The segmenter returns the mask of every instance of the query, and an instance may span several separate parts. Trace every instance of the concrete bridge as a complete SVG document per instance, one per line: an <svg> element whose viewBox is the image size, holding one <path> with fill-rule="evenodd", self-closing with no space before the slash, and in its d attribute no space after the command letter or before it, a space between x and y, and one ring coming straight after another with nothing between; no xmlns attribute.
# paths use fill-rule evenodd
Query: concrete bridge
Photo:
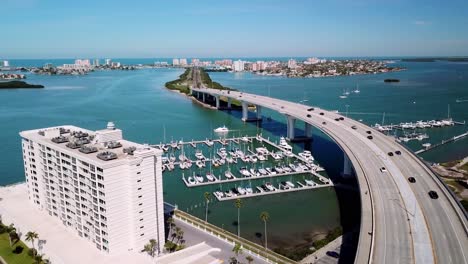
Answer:
<svg viewBox="0 0 468 264"><path fill-rule="evenodd" d="M326 110L274 98L234 91L220 90L204 88L192 88L191 93L198 98L209 96L215 98L217 109L220 105L220 97L227 97L228 103L234 99L242 102L242 119L249 122L248 104L255 105L257 110L254 119L261 120L261 108L267 108L283 114L287 121L289 139L295 139L294 128L295 122L299 120L303 122L307 136L311 136L310 127L315 126L335 141L345 153L345 165L344 174L352 174L353 168L359 184L361 204L361 222L358 249L356 254L355 263L468 263L468 234L466 213L440 179L413 153L398 143L394 139L379 132L362 123ZM431 199L427 193L432 190L438 193L438 199ZM388 156L389 151L394 153L400 151L401 155ZM412 183L408 181L408 177L414 177L416 182ZM336 122L336 118L344 119Z"/></svg>

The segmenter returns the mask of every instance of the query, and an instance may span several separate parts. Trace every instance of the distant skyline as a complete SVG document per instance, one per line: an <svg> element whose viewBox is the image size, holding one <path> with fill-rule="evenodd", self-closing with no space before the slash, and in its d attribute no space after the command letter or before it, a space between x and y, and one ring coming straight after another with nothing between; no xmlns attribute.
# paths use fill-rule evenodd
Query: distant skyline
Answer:
<svg viewBox="0 0 468 264"><path fill-rule="evenodd" d="M341 0L319 1L296 0L290 1L271 0L229 1L210 0L192 1L187 0L165 1L98 1L4 0L0 2L2 9L2 39L0 43L0 59L44 58L145 58L200 57L204 58L239 57L304 57L309 56L330 57L401 56L468 56L468 1L402 0L387 1L379 0Z"/></svg>

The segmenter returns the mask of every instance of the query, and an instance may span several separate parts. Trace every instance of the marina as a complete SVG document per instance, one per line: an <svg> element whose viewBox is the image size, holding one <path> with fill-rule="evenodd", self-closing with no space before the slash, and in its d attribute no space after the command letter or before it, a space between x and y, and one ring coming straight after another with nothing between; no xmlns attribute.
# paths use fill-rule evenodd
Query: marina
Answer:
<svg viewBox="0 0 468 264"><path fill-rule="evenodd" d="M330 179L319 173L325 170L317 164L310 151L305 151L295 154L291 145L282 137L277 144L268 138L264 138L260 135L228 138L222 137L217 139L193 140L187 142L173 140L166 144L152 145L164 151L163 161L163 172L176 177L181 177L182 181L187 188L194 188L204 186L215 186L217 190L212 190L213 195L220 201L228 200L236 198L246 198L261 195L274 194L333 186Z"/></svg>
<svg viewBox="0 0 468 264"><path fill-rule="evenodd" d="M468 131L464 133L446 140L443 140L439 143L432 145L428 143L424 144L423 145L424 148L419 150L414 153L416 154L420 154L433 149L452 142L459 140L468 136Z"/></svg>

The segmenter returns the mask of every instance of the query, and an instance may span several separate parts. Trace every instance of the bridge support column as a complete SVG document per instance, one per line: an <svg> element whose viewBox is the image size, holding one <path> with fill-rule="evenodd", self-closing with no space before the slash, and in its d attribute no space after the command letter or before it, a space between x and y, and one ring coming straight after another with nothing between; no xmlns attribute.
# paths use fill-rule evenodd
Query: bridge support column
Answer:
<svg viewBox="0 0 468 264"><path fill-rule="evenodd" d="M216 104L216 108L219 109L220 107L220 97L218 94L216 97L215 95Z"/></svg>
<svg viewBox="0 0 468 264"><path fill-rule="evenodd" d="M262 107L258 105L256 105L256 116L257 120L261 120L262 119L261 110L262 112Z"/></svg>
<svg viewBox="0 0 468 264"><path fill-rule="evenodd" d="M206 97L205 93L202 93L202 100L205 104L205 97Z"/></svg>
<svg viewBox="0 0 468 264"><path fill-rule="evenodd" d="M248 106L247 102L243 101L242 102L242 119L245 123L248 119Z"/></svg>
<svg viewBox="0 0 468 264"><path fill-rule="evenodd" d="M231 106L232 100L229 96L227 104L228 109L231 109Z"/></svg>
<svg viewBox="0 0 468 264"><path fill-rule="evenodd" d="M352 165L350 160L348 156L344 153L344 159L343 170L343 174L342 174L344 178L350 178L352 175Z"/></svg>
<svg viewBox="0 0 468 264"><path fill-rule="evenodd" d="M308 123L305 123L304 132L305 130L305 137L307 138L311 138L312 136L312 125Z"/></svg>
<svg viewBox="0 0 468 264"><path fill-rule="evenodd" d="M296 119L294 117L287 115L286 114L287 122L287 137L290 141L291 140L295 138L295 123Z"/></svg>

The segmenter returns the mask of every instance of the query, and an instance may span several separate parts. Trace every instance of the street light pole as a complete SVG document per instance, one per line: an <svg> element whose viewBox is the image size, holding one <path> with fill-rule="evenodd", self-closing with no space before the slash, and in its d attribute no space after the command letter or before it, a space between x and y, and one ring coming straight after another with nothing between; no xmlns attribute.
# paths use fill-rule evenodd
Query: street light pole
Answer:
<svg viewBox="0 0 468 264"><path fill-rule="evenodd" d="M346 117L348 117L348 111L349 105L345 105L346 109Z"/></svg>

